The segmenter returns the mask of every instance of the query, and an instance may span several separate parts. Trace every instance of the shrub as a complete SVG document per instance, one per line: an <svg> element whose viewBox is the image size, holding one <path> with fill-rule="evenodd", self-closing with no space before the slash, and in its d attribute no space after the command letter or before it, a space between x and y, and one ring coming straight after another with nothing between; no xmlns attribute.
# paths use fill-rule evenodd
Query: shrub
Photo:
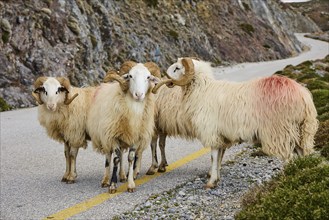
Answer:
<svg viewBox="0 0 329 220"><path fill-rule="evenodd" d="M320 151L322 157L323 156L325 159L329 161L329 143L327 144L326 145L322 147Z"/></svg>
<svg viewBox="0 0 329 220"><path fill-rule="evenodd" d="M239 25L240 28L248 34L251 35L253 34L255 30L253 26L247 23L243 23Z"/></svg>
<svg viewBox="0 0 329 220"><path fill-rule="evenodd" d="M237 220L248 219L326 219L329 212L329 165L321 163L324 160L319 157L312 156L308 157L300 158L288 164L284 172L269 183L250 191L255 193L252 197L249 192L249 204L244 203L244 209L235 216Z"/></svg>
<svg viewBox="0 0 329 220"><path fill-rule="evenodd" d="M11 106L7 104L5 100L4 99L0 97L0 112L7 111L11 109Z"/></svg>
<svg viewBox="0 0 329 220"><path fill-rule="evenodd" d="M315 146L319 148L320 148L325 145L329 144L329 120L327 120L320 123L319 128L315 136Z"/></svg>
<svg viewBox="0 0 329 220"><path fill-rule="evenodd" d="M311 80L307 83L307 88L310 90L321 89L325 89L329 90L329 84L326 82L321 80L315 79Z"/></svg>
<svg viewBox="0 0 329 220"><path fill-rule="evenodd" d="M321 106L326 106L328 102L329 98L329 90L319 89L317 90L313 90L312 92L314 104L315 104L316 108L323 107Z"/></svg>

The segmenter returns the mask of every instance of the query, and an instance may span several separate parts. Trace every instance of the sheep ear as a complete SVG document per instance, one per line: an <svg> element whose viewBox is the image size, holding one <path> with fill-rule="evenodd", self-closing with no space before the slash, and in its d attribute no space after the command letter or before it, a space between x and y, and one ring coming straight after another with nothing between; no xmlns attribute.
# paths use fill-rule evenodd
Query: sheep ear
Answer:
<svg viewBox="0 0 329 220"><path fill-rule="evenodd" d="M160 79L158 77L154 76L150 76L150 80L149 78L150 82L151 82L155 84L155 85L159 83L160 81Z"/></svg>
<svg viewBox="0 0 329 220"><path fill-rule="evenodd" d="M128 73L132 67L134 67L137 63L133 61L128 61L124 62L121 66L119 71L119 75L123 75Z"/></svg>
<svg viewBox="0 0 329 220"><path fill-rule="evenodd" d="M161 74L160 69L157 64L156 64L153 62L147 62L143 65L147 68L148 68L148 69L152 75L157 77L160 78L161 78Z"/></svg>
<svg viewBox="0 0 329 220"><path fill-rule="evenodd" d="M59 87L58 90L58 92L65 92L69 93L69 91L64 87Z"/></svg>
<svg viewBox="0 0 329 220"><path fill-rule="evenodd" d="M34 93L40 94L41 92L45 92L45 88L43 87L38 87L40 88L36 88L34 91Z"/></svg>
<svg viewBox="0 0 329 220"><path fill-rule="evenodd" d="M130 74L125 74L121 76L123 77L122 78L127 81L130 81L128 80L132 77L131 76Z"/></svg>

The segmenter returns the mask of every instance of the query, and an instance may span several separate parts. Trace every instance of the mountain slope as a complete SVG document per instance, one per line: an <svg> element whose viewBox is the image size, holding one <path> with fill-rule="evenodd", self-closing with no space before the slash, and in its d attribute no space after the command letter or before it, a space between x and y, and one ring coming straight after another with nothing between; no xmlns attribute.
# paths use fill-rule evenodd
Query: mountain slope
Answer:
<svg viewBox="0 0 329 220"><path fill-rule="evenodd" d="M293 35L289 27L281 20L287 18L287 9L293 18L295 12L283 6L274 0L262 4L264 10L272 10L272 20L268 20L261 16L262 12L255 8L254 1L226 0L183 1L179 0L139 0L135 1L73 0L64 1L60 0L30 1L14 0L0 2L0 13L1 21L0 36L0 93L7 103L14 107L24 107L34 105L34 101L30 94L33 82L39 75L68 76L73 85L80 86L98 83L109 69L119 67L123 61L130 59L140 62L155 61L164 71L177 57L186 56L196 56L217 64L225 62L259 61L285 58L301 52L302 47ZM310 21L309 27L317 27Z"/></svg>

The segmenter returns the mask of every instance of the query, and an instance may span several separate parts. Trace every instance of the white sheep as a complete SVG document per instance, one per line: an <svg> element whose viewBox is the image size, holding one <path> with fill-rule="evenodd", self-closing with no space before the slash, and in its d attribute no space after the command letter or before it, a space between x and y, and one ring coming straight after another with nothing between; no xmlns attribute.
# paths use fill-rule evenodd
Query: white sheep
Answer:
<svg viewBox="0 0 329 220"><path fill-rule="evenodd" d="M31 93L39 105L38 110L38 118L41 125L46 128L47 134L53 139L61 143L64 143L64 152L66 160L66 170L61 182L74 183L77 177L76 166L76 158L80 147L85 149L87 146L87 142L90 138L86 131L87 116L93 99L100 86L81 88L72 87L69 80L63 77L39 77L34 84L35 90ZM102 187L108 187L111 167L111 155L105 159L105 172L101 184ZM123 165L120 163L120 181L124 182L126 180L126 176ZM74 96L70 97L71 92L75 94ZM120 160L122 160L123 154L120 155ZM114 71L110 71L109 73L114 73ZM75 99L78 96L79 94L79 98Z"/></svg>
<svg viewBox="0 0 329 220"><path fill-rule="evenodd" d="M178 137L186 139L193 139L189 134L190 127L185 127L179 117L180 116L179 112L182 98L182 89L179 87L169 88L166 86L160 88L156 96L155 101L156 105L155 122L155 128L156 128L151 144L152 159L152 163L146 174L149 175L153 175L156 171L161 172L165 172L168 164L166 159L165 148L166 138L167 136ZM200 62L201 67L203 71L202 74L206 77L213 79L213 69L210 62ZM158 165L157 154L157 142L159 142L159 146L161 153L161 160L160 165ZM198 58L194 58L192 59L199 60Z"/></svg>
<svg viewBox="0 0 329 220"><path fill-rule="evenodd" d="M128 61L123 64L120 71L122 76L110 73L105 77L104 82L108 82L114 80L120 83L102 84L95 94L88 117L87 124L87 131L90 136L95 150L104 154L110 160L110 155L114 152L118 154L125 149L129 149L128 158L129 167L128 180L128 192L134 192L135 188L134 178L139 171L142 152L149 143L153 134L154 128L154 98L152 92L154 92L164 83L160 83L153 88L154 84L158 83L158 78L151 74L160 71L157 65L150 62L145 64ZM114 165L109 192L112 193L116 192L117 182L117 175L116 177L117 166L120 161L119 157L114 157Z"/></svg>
<svg viewBox="0 0 329 220"><path fill-rule="evenodd" d="M74 183L77 177L76 166L76 159L79 149L87 147L88 136L86 132L86 123L87 115L93 95L96 87L80 88L72 87L68 79L61 77L38 77L34 84L35 89L32 93L38 104L38 119L41 125L46 129L48 136L57 141L64 144L64 152L66 160L66 170L61 182ZM79 95L79 98L75 99L78 95Z"/></svg>
<svg viewBox="0 0 329 220"><path fill-rule="evenodd" d="M292 159L294 151L299 155L308 155L313 151L314 137L318 127L317 114L311 94L307 89L296 82L286 77L274 76L262 78L241 83L210 79L202 75L202 68L201 61L184 58L169 66L166 74L171 78L173 84L181 86L183 95L180 106L179 118L185 126L190 128L188 132L190 137L199 139L204 146L211 147L211 167L210 178L206 185L207 188L212 188L219 179L222 158L226 149L234 144L242 141L249 142L260 142L264 152L270 155L274 155L286 160Z"/></svg>

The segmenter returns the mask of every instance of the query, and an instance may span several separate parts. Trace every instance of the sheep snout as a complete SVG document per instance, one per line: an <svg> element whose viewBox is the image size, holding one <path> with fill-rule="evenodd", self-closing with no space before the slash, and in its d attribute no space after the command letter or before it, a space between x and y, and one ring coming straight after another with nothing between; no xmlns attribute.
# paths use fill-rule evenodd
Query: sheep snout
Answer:
<svg viewBox="0 0 329 220"><path fill-rule="evenodd" d="M52 103L48 103L47 105L47 109L51 111L55 111L56 109L56 104Z"/></svg>
<svg viewBox="0 0 329 220"><path fill-rule="evenodd" d="M145 97L145 94L141 92L135 92L134 95L134 99L138 101L143 101Z"/></svg>

